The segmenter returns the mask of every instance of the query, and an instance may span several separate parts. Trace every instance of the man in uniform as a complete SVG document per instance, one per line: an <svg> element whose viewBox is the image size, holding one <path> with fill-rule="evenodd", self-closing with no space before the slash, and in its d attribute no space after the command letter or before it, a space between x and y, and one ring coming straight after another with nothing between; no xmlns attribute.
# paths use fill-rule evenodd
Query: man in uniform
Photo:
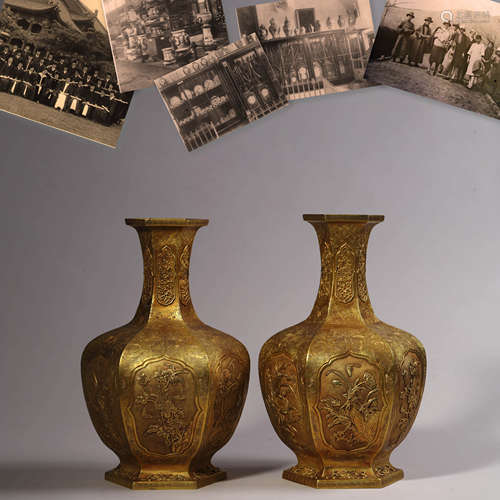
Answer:
<svg viewBox="0 0 500 500"><path fill-rule="evenodd" d="M5 92L9 91L10 87L12 83L11 76L15 69L14 60L14 56L10 55L5 62L0 64L0 91L5 91Z"/></svg>
<svg viewBox="0 0 500 500"><path fill-rule="evenodd" d="M414 12L409 12L406 16L406 20L403 20L399 25L397 30L398 32L398 36L392 51L392 60L395 61L399 58L399 62L403 63L405 61L406 57L410 55L411 41L412 36L415 31L415 27L412 21L415 17Z"/></svg>
<svg viewBox="0 0 500 500"><path fill-rule="evenodd" d="M34 68L31 64L26 72L25 70L23 81L24 88L23 89L22 96L33 101L37 100L38 92L38 88L37 86L40 80L39 73L35 72Z"/></svg>

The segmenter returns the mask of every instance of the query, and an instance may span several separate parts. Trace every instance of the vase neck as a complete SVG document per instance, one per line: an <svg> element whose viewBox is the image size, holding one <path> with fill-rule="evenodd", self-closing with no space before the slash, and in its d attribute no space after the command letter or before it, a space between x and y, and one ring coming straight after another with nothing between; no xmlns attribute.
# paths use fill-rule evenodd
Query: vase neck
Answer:
<svg viewBox="0 0 500 500"><path fill-rule="evenodd" d="M192 224L160 227L129 224L136 228L140 240L143 258L144 270L144 283L140 302L133 321L147 321L151 319L164 319L184 321L190 318L196 318L196 314L192 305L189 288L189 271L191 250L196 232L202 224L197 226Z"/></svg>
<svg viewBox="0 0 500 500"><path fill-rule="evenodd" d="M309 219L306 215L304 218L313 225L317 233L320 247L321 261L321 276L318 294L310 318L316 321L322 321L356 327L372 321L374 316L369 297L366 281L366 257L368 240L372 228L383 218L366 216L364 220L359 216L360 220L353 216L354 221L344 220L338 220L330 221Z"/></svg>

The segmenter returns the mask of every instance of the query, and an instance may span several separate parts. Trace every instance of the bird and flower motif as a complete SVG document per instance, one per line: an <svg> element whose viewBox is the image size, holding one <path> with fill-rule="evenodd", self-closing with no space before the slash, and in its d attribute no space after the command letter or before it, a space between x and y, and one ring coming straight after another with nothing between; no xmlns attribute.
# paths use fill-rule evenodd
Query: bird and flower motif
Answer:
<svg viewBox="0 0 500 500"><path fill-rule="evenodd" d="M336 449L347 450L353 450L367 446L375 439L378 427L380 413L383 406L383 400L377 373L365 360L348 359L331 363L324 368L320 376L320 390L317 408L321 417L323 434L325 441Z"/></svg>

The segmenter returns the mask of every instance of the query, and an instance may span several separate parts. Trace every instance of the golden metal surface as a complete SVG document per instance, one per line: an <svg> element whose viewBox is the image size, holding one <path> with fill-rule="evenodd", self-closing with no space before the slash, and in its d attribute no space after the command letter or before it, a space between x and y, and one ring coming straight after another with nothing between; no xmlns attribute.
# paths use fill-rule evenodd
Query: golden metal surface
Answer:
<svg viewBox="0 0 500 500"><path fill-rule="evenodd" d="M297 456L298 464L283 472L283 478L316 488L366 488L383 487L403 477L403 471L390 464L390 455L406 436L415 419L423 392L426 369L426 358L423 345L412 335L380 321L373 312L368 294L365 275L367 243L372 229L384 216L322 215L305 215L304 219L314 226L319 240L321 257L321 277L318 294L312 312L306 320L271 337L262 348L259 359L259 373L265 405L274 428L280 438Z"/></svg>
<svg viewBox="0 0 500 500"><path fill-rule="evenodd" d="M204 324L198 319L191 302L188 280L191 248L197 230L207 224L208 220L190 219L127 219L126 223L134 227L139 234L144 262L144 283L141 299L135 317L126 325L99 336L88 344L82 355L82 377L84 393L91 419L101 439L120 459L120 465L104 475L107 480L134 489L198 488L226 478L224 473L211 464L211 458L231 437L239 420L248 388L249 370L249 356L244 346L234 338Z"/></svg>

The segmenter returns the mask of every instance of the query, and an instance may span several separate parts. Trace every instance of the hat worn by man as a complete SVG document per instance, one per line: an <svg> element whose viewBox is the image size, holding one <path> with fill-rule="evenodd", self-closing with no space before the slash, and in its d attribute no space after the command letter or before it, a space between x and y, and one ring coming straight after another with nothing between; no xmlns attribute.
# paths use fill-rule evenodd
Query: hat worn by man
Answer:
<svg viewBox="0 0 500 500"><path fill-rule="evenodd" d="M407 15L407 17L415 18L415 16L413 12L409 12Z"/></svg>
<svg viewBox="0 0 500 500"><path fill-rule="evenodd" d="M444 21L443 25L451 26L451 25L450 21L446 20L447 21Z"/></svg>
<svg viewBox="0 0 500 500"><path fill-rule="evenodd" d="M423 20L430 23L433 23L433 19L430 17L428 17Z"/></svg>

